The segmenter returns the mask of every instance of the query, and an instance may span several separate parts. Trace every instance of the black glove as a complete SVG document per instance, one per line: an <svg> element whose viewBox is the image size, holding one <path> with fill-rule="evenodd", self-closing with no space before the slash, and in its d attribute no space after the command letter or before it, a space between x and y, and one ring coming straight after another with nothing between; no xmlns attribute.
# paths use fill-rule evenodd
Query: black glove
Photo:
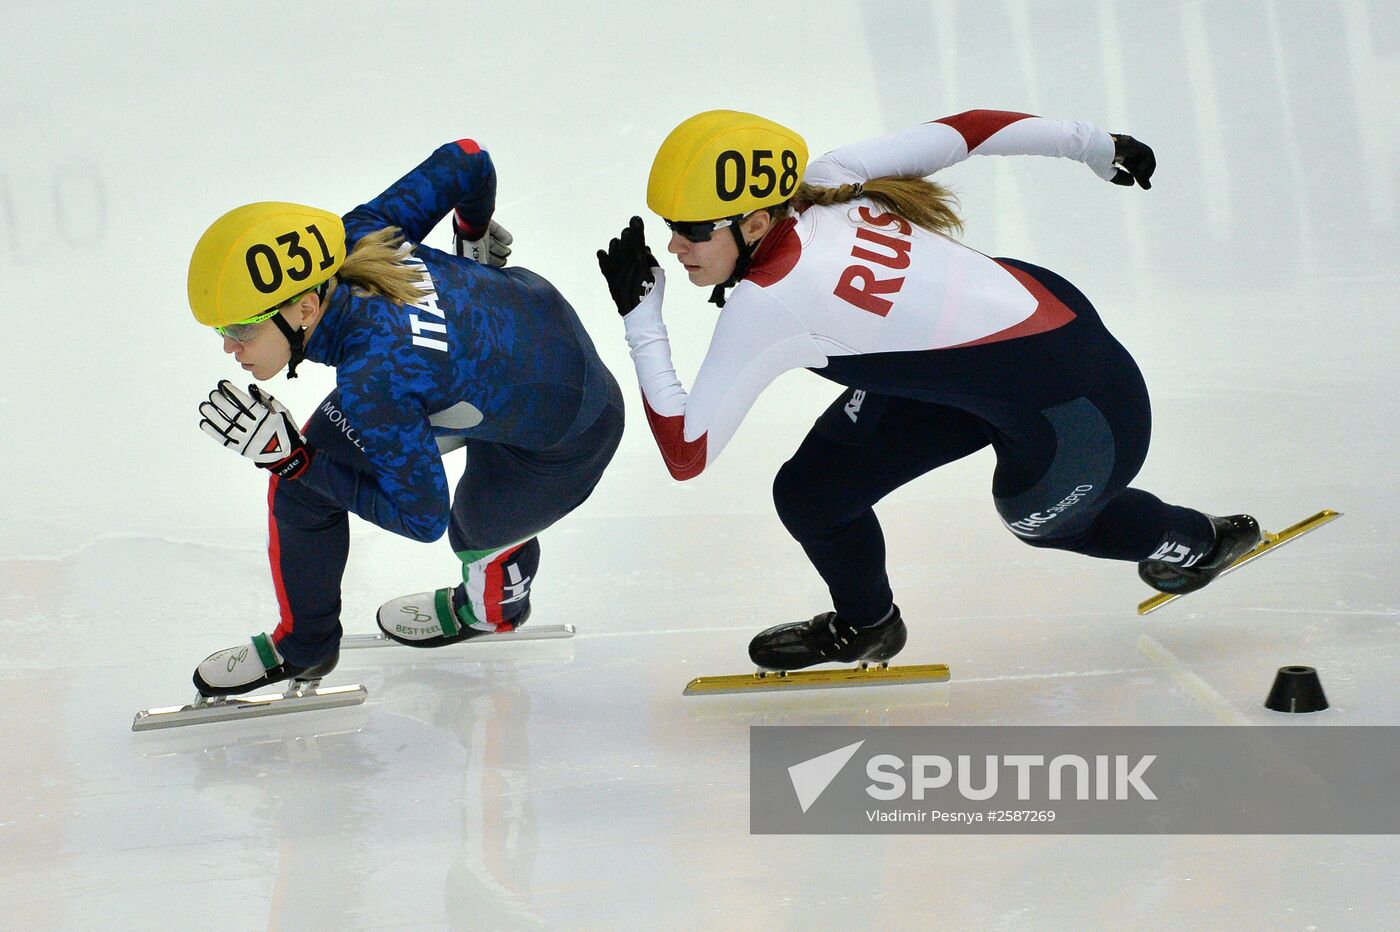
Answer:
<svg viewBox="0 0 1400 932"><path fill-rule="evenodd" d="M640 217L634 216L619 237L611 240L607 250L598 250L597 256L601 270L620 315L627 316L651 290L655 280L652 270L659 266L645 242L643 223Z"/></svg>
<svg viewBox="0 0 1400 932"><path fill-rule="evenodd" d="M246 394L226 380L221 380L199 409L202 416L200 428L223 446L233 448L259 466L269 470L284 479L299 477L314 456L316 450L303 437L285 406L252 384Z"/></svg>
<svg viewBox="0 0 1400 932"><path fill-rule="evenodd" d="M1156 162L1152 149L1130 136L1110 134L1114 142L1115 150L1113 164L1118 170L1112 180L1115 184L1132 186L1135 182L1144 189L1151 189L1150 179L1155 170Z"/></svg>

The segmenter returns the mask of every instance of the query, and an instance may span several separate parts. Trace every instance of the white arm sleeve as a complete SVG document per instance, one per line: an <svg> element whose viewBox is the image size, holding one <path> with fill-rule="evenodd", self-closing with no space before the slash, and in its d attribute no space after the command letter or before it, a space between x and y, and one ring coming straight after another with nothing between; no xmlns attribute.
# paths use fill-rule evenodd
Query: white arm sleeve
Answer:
<svg viewBox="0 0 1400 932"><path fill-rule="evenodd" d="M715 461L761 392L779 375L792 368L825 366L826 357L795 313L751 283L741 283L725 305L691 393L687 394L675 373L661 311L664 277L656 268L657 282L648 296L624 318L627 337L653 433L669 469L677 479L690 478Z"/></svg>
<svg viewBox="0 0 1400 932"><path fill-rule="evenodd" d="M803 180L811 184L830 187L890 176L925 177L966 159L971 155L1035 155L1068 158L1083 162L1104 180L1113 179L1114 142L1109 134L1088 123L1056 120L1009 112L977 110L919 125L905 131L832 150L809 164Z"/></svg>

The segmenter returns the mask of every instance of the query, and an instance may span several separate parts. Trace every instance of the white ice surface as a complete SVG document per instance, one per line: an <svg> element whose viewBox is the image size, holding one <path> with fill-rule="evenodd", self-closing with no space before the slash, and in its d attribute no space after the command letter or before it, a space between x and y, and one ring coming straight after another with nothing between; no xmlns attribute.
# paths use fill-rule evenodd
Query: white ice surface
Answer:
<svg viewBox="0 0 1400 932"><path fill-rule="evenodd" d="M0 529L0 921L7 929L216 929L745 927L1376 928L1400 926L1400 843L1394 837L767 837L748 834L748 726L758 724L1400 724L1400 549L1396 543L1397 184L1400 180L1400 7L1388 0L1078 2L626 3L24 4L6 12L0 67L0 458L6 503ZM1077 164L1041 159L971 161L945 174L962 199L970 245L1054 268L1082 287L1144 368L1155 404L1155 444L1137 485L1215 513L1248 509L1276 528L1327 505L1347 513L1340 522L1148 620L1132 613L1144 591L1130 566L1026 548L999 527L984 453L901 489L880 508L911 643L900 660L950 663L953 681L937 688L682 700L691 675L745 671L746 639L759 628L823 609L826 592L772 513L768 482L836 388L805 372L778 381L710 473L681 486L665 475L629 386L629 434L594 497L545 537L535 619L577 624L577 640L438 652L347 654L333 681L366 683L372 696L360 709L144 735L127 731L135 709L187 701L196 661L276 622L265 556L265 477L200 436L194 406L216 379L241 375L185 309L185 268L194 240L216 215L247 200L292 199L343 211L372 196L442 142L469 135L490 147L500 172L499 219L516 234L514 261L547 275L576 305L608 364L630 386L630 362L592 253L644 206L645 175L659 139L685 115L716 106L760 111L803 131L814 151L978 106L1087 120L1149 141L1162 164L1150 193L1107 185ZM413 545L357 521L343 602L349 631L368 634L380 600L450 582L458 567L446 544ZM1293 662L1318 666L1334 709L1295 720L1261 708L1275 668ZM680 281L667 310L679 368L692 378L714 311ZM303 417L333 383L330 370L307 365L305 377L272 390Z"/></svg>

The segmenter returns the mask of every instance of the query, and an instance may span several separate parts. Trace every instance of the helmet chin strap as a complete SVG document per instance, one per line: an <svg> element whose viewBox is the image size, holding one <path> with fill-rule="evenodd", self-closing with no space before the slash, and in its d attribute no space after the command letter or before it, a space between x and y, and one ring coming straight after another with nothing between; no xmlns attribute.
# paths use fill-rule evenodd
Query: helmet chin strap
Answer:
<svg viewBox="0 0 1400 932"><path fill-rule="evenodd" d="M294 330L282 315L278 313L272 319L289 343L291 350L291 356L289 361L287 379L297 378L296 369L298 365L304 358L304 348L305 330L304 326Z"/></svg>
<svg viewBox="0 0 1400 932"><path fill-rule="evenodd" d="M728 279L714 287L709 302L720 308L724 307L726 298L725 291L739 283L747 272L756 248L756 244L751 245L745 241L740 230L741 222L735 222L729 226L738 248L738 256L733 270Z"/></svg>
<svg viewBox="0 0 1400 932"><path fill-rule="evenodd" d="M306 328L303 326L294 330L282 315L278 312L272 319L289 343L291 354L288 366L287 379L297 378L296 369L298 365L305 357L305 340ZM326 300L329 280L314 288L314 292L322 303Z"/></svg>

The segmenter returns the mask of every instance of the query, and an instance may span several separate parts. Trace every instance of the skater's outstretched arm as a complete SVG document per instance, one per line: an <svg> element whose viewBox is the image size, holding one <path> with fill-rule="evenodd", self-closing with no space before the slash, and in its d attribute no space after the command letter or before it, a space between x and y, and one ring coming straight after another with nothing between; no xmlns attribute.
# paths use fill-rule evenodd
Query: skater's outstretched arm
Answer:
<svg viewBox="0 0 1400 932"><path fill-rule="evenodd" d="M470 239L476 239L488 230L495 206L496 174L489 154L470 138L440 146L423 162L374 199L356 208L344 217L347 239L351 244L368 233L390 225L400 228L409 243L419 243L454 207L457 213L457 226Z"/></svg>
<svg viewBox="0 0 1400 932"><path fill-rule="evenodd" d="M1114 165L1126 155L1115 139L1126 140L1150 154L1150 149L1128 137L1116 137L1088 123L1050 119L1017 112L986 110L972 110L920 125L895 134L850 145L829 152L809 164L803 181L816 186L831 187L885 177L926 177L975 155L1033 155L1069 158L1085 163L1101 178L1119 183L1146 182L1152 172L1141 159L1134 159L1145 171L1123 171Z"/></svg>

